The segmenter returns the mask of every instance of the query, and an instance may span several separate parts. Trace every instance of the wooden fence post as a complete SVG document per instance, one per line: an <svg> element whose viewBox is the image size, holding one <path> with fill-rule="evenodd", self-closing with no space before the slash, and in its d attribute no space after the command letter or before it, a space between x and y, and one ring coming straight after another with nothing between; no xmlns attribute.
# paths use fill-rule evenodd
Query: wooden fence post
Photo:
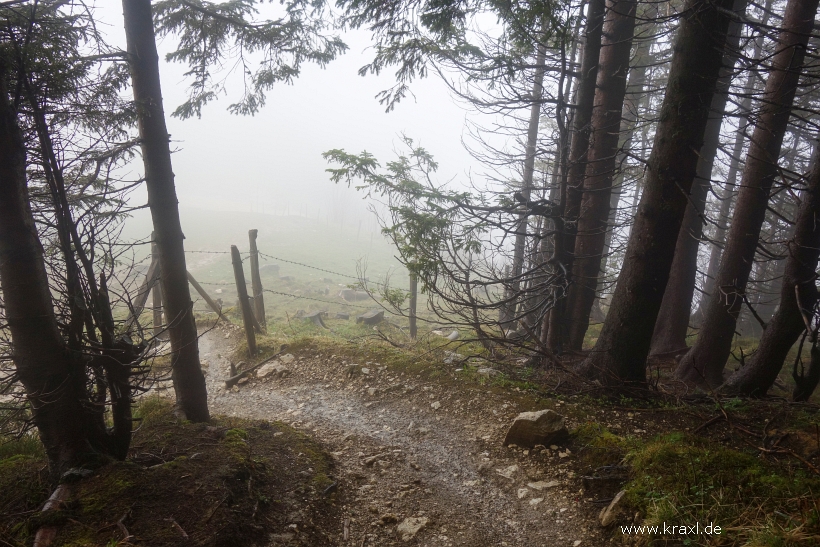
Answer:
<svg viewBox="0 0 820 547"><path fill-rule="evenodd" d="M417 336L417 292L418 280L416 274L410 274L410 308L409 312L410 334L411 339L415 340Z"/></svg>
<svg viewBox="0 0 820 547"><path fill-rule="evenodd" d="M159 265L158 261L152 261L147 272L146 277L133 302L131 312L127 318L125 328L126 332L130 332L139 325L139 319L144 309L148 296L151 292L151 288L158 282L159 276Z"/></svg>
<svg viewBox="0 0 820 547"><path fill-rule="evenodd" d="M158 337L162 334L163 314L162 300L161 283L156 282L153 286L152 293L153 325L153 333L154 337ZM156 244L154 232L152 232L151 237L152 242L151 244L152 262L159 264L159 252L157 244Z"/></svg>
<svg viewBox="0 0 820 547"><path fill-rule="evenodd" d="M254 328L254 316L251 309L244 274L241 257L238 248L232 244L231 251L232 261L236 284L237 292L241 308L248 346L249 356L255 356L257 351Z"/></svg>
<svg viewBox="0 0 820 547"><path fill-rule="evenodd" d="M211 309L216 313L217 313L218 317L227 321L227 319L222 313L221 308L217 304L207 293L191 274L190 272L186 272L187 274L188 281L206 302Z"/></svg>
<svg viewBox="0 0 820 547"><path fill-rule="evenodd" d="M256 243L258 233L257 229L249 230L250 252L250 262L252 282L253 298L254 310L255 316L259 324L264 328L266 327L265 309L264 305L263 290L259 268L259 255Z"/></svg>

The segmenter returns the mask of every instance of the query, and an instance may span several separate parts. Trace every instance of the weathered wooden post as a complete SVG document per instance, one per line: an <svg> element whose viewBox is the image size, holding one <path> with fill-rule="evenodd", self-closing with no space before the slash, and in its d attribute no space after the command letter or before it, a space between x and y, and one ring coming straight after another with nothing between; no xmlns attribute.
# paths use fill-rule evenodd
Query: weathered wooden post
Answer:
<svg viewBox="0 0 820 547"><path fill-rule="evenodd" d="M265 306L264 308L263 290L259 268L259 255L256 243L258 233L257 229L249 230L250 252L250 261L252 282L254 313L259 324L266 329Z"/></svg>
<svg viewBox="0 0 820 547"><path fill-rule="evenodd" d="M257 352L254 328L254 315L251 309L244 274L241 257L238 248L232 244L231 251L232 261L234 272L238 296L242 313L244 327L248 345L249 355L254 356Z"/></svg>
<svg viewBox="0 0 820 547"><path fill-rule="evenodd" d="M191 274L190 272L187 272L187 277L189 282L205 301L212 310L219 316L217 317L228 321L222 313L221 308L207 293Z"/></svg>
<svg viewBox="0 0 820 547"><path fill-rule="evenodd" d="M417 336L417 292L418 280L416 274L410 274L410 303L409 301L410 308L409 312L410 334L411 339L415 340Z"/></svg>
<svg viewBox="0 0 820 547"><path fill-rule="evenodd" d="M152 287L159 281L159 265L158 261L152 261L147 273L144 281L137 294L137 296L132 303L132 309L126 321L125 330L130 332L139 325L139 319L143 311Z"/></svg>
<svg viewBox="0 0 820 547"><path fill-rule="evenodd" d="M162 317L162 300L161 283L154 283L152 291L153 326L153 333L154 337L160 337L162 330L162 326L163 322ZM151 244L152 262L159 264L159 252L157 244L156 244L154 232L151 233Z"/></svg>

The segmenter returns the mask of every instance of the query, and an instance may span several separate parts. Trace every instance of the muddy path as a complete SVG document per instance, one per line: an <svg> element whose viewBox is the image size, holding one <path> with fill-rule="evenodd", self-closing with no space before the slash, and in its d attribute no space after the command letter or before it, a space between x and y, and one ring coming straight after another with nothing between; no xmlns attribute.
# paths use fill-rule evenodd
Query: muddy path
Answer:
<svg viewBox="0 0 820 547"><path fill-rule="evenodd" d="M512 397L489 393L473 382L461 388L391 369L376 362L349 363L339 358L308 351L294 354L281 365L289 371L284 377L256 379L230 390L223 387L229 372L228 356L239 335L235 330L214 329L202 335L199 349L206 368L211 413L283 421L319 439L335 457L339 500L349 525L340 522L334 545L344 546L383 545L550 546L592 546L607 543L593 520L599 509L585 498L567 462L571 456L561 449L527 451L502 447L502 439L512 419L521 411Z"/></svg>

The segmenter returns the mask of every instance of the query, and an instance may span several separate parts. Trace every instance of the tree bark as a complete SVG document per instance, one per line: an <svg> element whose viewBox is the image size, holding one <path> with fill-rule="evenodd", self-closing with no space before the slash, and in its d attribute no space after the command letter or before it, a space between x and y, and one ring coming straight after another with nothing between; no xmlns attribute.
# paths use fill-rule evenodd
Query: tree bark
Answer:
<svg viewBox="0 0 820 547"><path fill-rule="evenodd" d="M714 234L712 238L712 248L710 254L709 262L704 282L703 291L696 314L696 321L699 327L705 313L706 303L714 288L714 282L719 266L728 227L729 218L736 196L735 187L739 164L739 156L742 151L744 139L743 131L739 131L735 138L734 152L731 160L724 191L722 197Z"/></svg>
<svg viewBox="0 0 820 547"><path fill-rule="evenodd" d="M658 316L653 335L650 354L670 353L685 348L697 275L698 251L703 234L703 216L709 189L711 185L711 174L720 143L720 131L722 124L734 67L737 60L742 28L741 19L737 18L730 23L722 70L718 80L716 92L712 99L711 112L704 134L704 143L700 151L696 171L683 222L679 232L669 279ZM747 0L736 0L733 9L735 13L744 14Z"/></svg>
<svg viewBox="0 0 820 547"><path fill-rule="evenodd" d="M578 366L581 373L598 379L606 385L621 387L645 382L645 366L653 331L674 256L674 248L686 208L712 100L722 64L724 47L731 15L732 0L688 0L682 13L682 19L675 38L667 86L652 151L647 166L644 189L609 312L591 355Z"/></svg>
<svg viewBox="0 0 820 547"><path fill-rule="evenodd" d="M572 132L566 181L562 198L563 206L563 219L567 221L577 219L580 209L583 180L586 167L586 157L589 146L590 126L595 96L595 91L600 53L603 22L606 5L606 0L590 0L587 9L584 43L576 101L572 122ZM559 298L550 313L546 342L551 351L561 352L568 335L566 319L566 298ZM560 252L556 253L555 258L570 275L572 267L572 252L575 240L575 229L564 221L561 237L562 241L556 247Z"/></svg>
<svg viewBox="0 0 820 547"><path fill-rule="evenodd" d="M743 88L744 96L739 106L739 111L742 115L735 138L725 183L725 188L722 196L714 234L711 239L712 247L703 286L703 292L695 316L695 323L699 327L704 315L707 301L714 289L714 281L718 271L729 222L728 221L736 196L735 188L740 164L740 159L746 138L746 132L749 122L748 115L751 109L755 86L756 75L754 71L749 71ZM759 36L755 41L750 59L759 59L763 44L763 37ZM767 25L770 17L773 0L766 0L763 11L762 25Z"/></svg>
<svg viewBox="0 0 820 547"><path fill-rule="evenodd" d="M715 289L710 297L704 321L694 345L681 361L675 377L688 382L716 387L723 383L723 370L730 352L738 315L740 311L766 211L771 188L778 171L778 160L800 75L808 39L813 27L819 0L790 0L787 5L770 74L767 81L745 166L735 212L715 284Z"/></svg>
<svg viewBox="0 0 820 547"><path fill-rule="evenodd" d="M757 350L746 365L730 376L723 388L724 392L735 395L764 396L776 379L790 350L806 327L803 316L811 317L818 297L815 281L820 249L820 155L816 154L813 168L804 190L800 194L801 201L796 222L794 237L788 242L788 253L780 293L780 307L764 330Z"/></svg>
<svg viewBox="0 0 820 547"><path fill-rule="evenodd" d="M535 62L536 66L530 98L531 103L524 162L521 192L525 199L529 202L533 188L533 182L541 107L541 103L546 65L546 44L538 44ZM502 320L503 326L516 318L519 299L521 277L524 269L526 241L529 223L529 216L522 214L517 221L515 239L512 270L512 279L509 291L511 299L506 305Z"/></svg>
<svg viewBox="0 0 820 547"><path fill-rule="evenodd" d="M182 232L175 189L168 135L162 103L158 55L156 46L150 0L123 0L124 19L128 58L136 106L148 197L159 254L159 262L162 275L161 279L171 350L172 376L178 408L188 420L199 422L209 420L205 382L199 359L197 334L188 284Z"/></svg>
<svg viewBox="0 0 820 547"><path fill-rule="evenodd" d="M575 239L572 275L573 283L569 288L566 306L569 321L568 342L571 349L580 351L589 322L589 317L595 298L607 228L610 206L610 200L627 79L637 4L636 0L610 0L604 26L591 128L590 147L587 155L583 194Z"/></svg>
<svg viewBox="0 0 820 547"><path fill-rule="evenodd" d="M26 155L23 138L5 88L6 75L5 67L0 66L0 281L5 309L4 314L11 334L14 363L32 409L33 419L46 450L52 476L57 477L70 468L88 465L99 459L99 453L89 437L95 432L89 426L88 412L77 392L85 387L84 363L72 358L60 333L49 288L42 247L31 211L26 181Z"/></svg>

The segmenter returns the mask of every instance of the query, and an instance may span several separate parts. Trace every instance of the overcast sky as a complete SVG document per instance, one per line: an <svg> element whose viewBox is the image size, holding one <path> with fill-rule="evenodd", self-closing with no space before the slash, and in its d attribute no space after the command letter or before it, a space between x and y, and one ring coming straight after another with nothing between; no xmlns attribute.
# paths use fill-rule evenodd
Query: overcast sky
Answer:
<svg viewBox="0 0 820 547"><path fill-rule="evenodd" d="M227 114L226 107L237 95L226 97L207 106L201 119L180 120L167 116L168 128L178 152L172 157L181 207L246 211L263 209L266 213L289 206L291 213L308 208L311 215L318 209L345 207L355 216L365 209L354 190L335 189L324 170L328 167L320 153L333 148L343 148L350 152L368 151L384 162L392 158L399 144L399 134L405 133L430 151L439 163L441 180L467 176L474 161L461 145L466 111L451 98L444 84L434 77L417 82L412 89L415 95L404 100L393 112L386 113L374 96L393 83L392 74L362 77L356 71L370 60L369 36L361 31L343 36L350 50L323 70L308 64L293 85L280 85L268 94L266 107L253 118ZM160 62L165 111L169 113L184 100L186 88L182 65ZM125 48L121 3L117 0L98 0L97 18L103 23L111 44ZM171 37L159 44L161 57L172 48ZM133 168L141 174L141 166L136 162Z"/></svg>

